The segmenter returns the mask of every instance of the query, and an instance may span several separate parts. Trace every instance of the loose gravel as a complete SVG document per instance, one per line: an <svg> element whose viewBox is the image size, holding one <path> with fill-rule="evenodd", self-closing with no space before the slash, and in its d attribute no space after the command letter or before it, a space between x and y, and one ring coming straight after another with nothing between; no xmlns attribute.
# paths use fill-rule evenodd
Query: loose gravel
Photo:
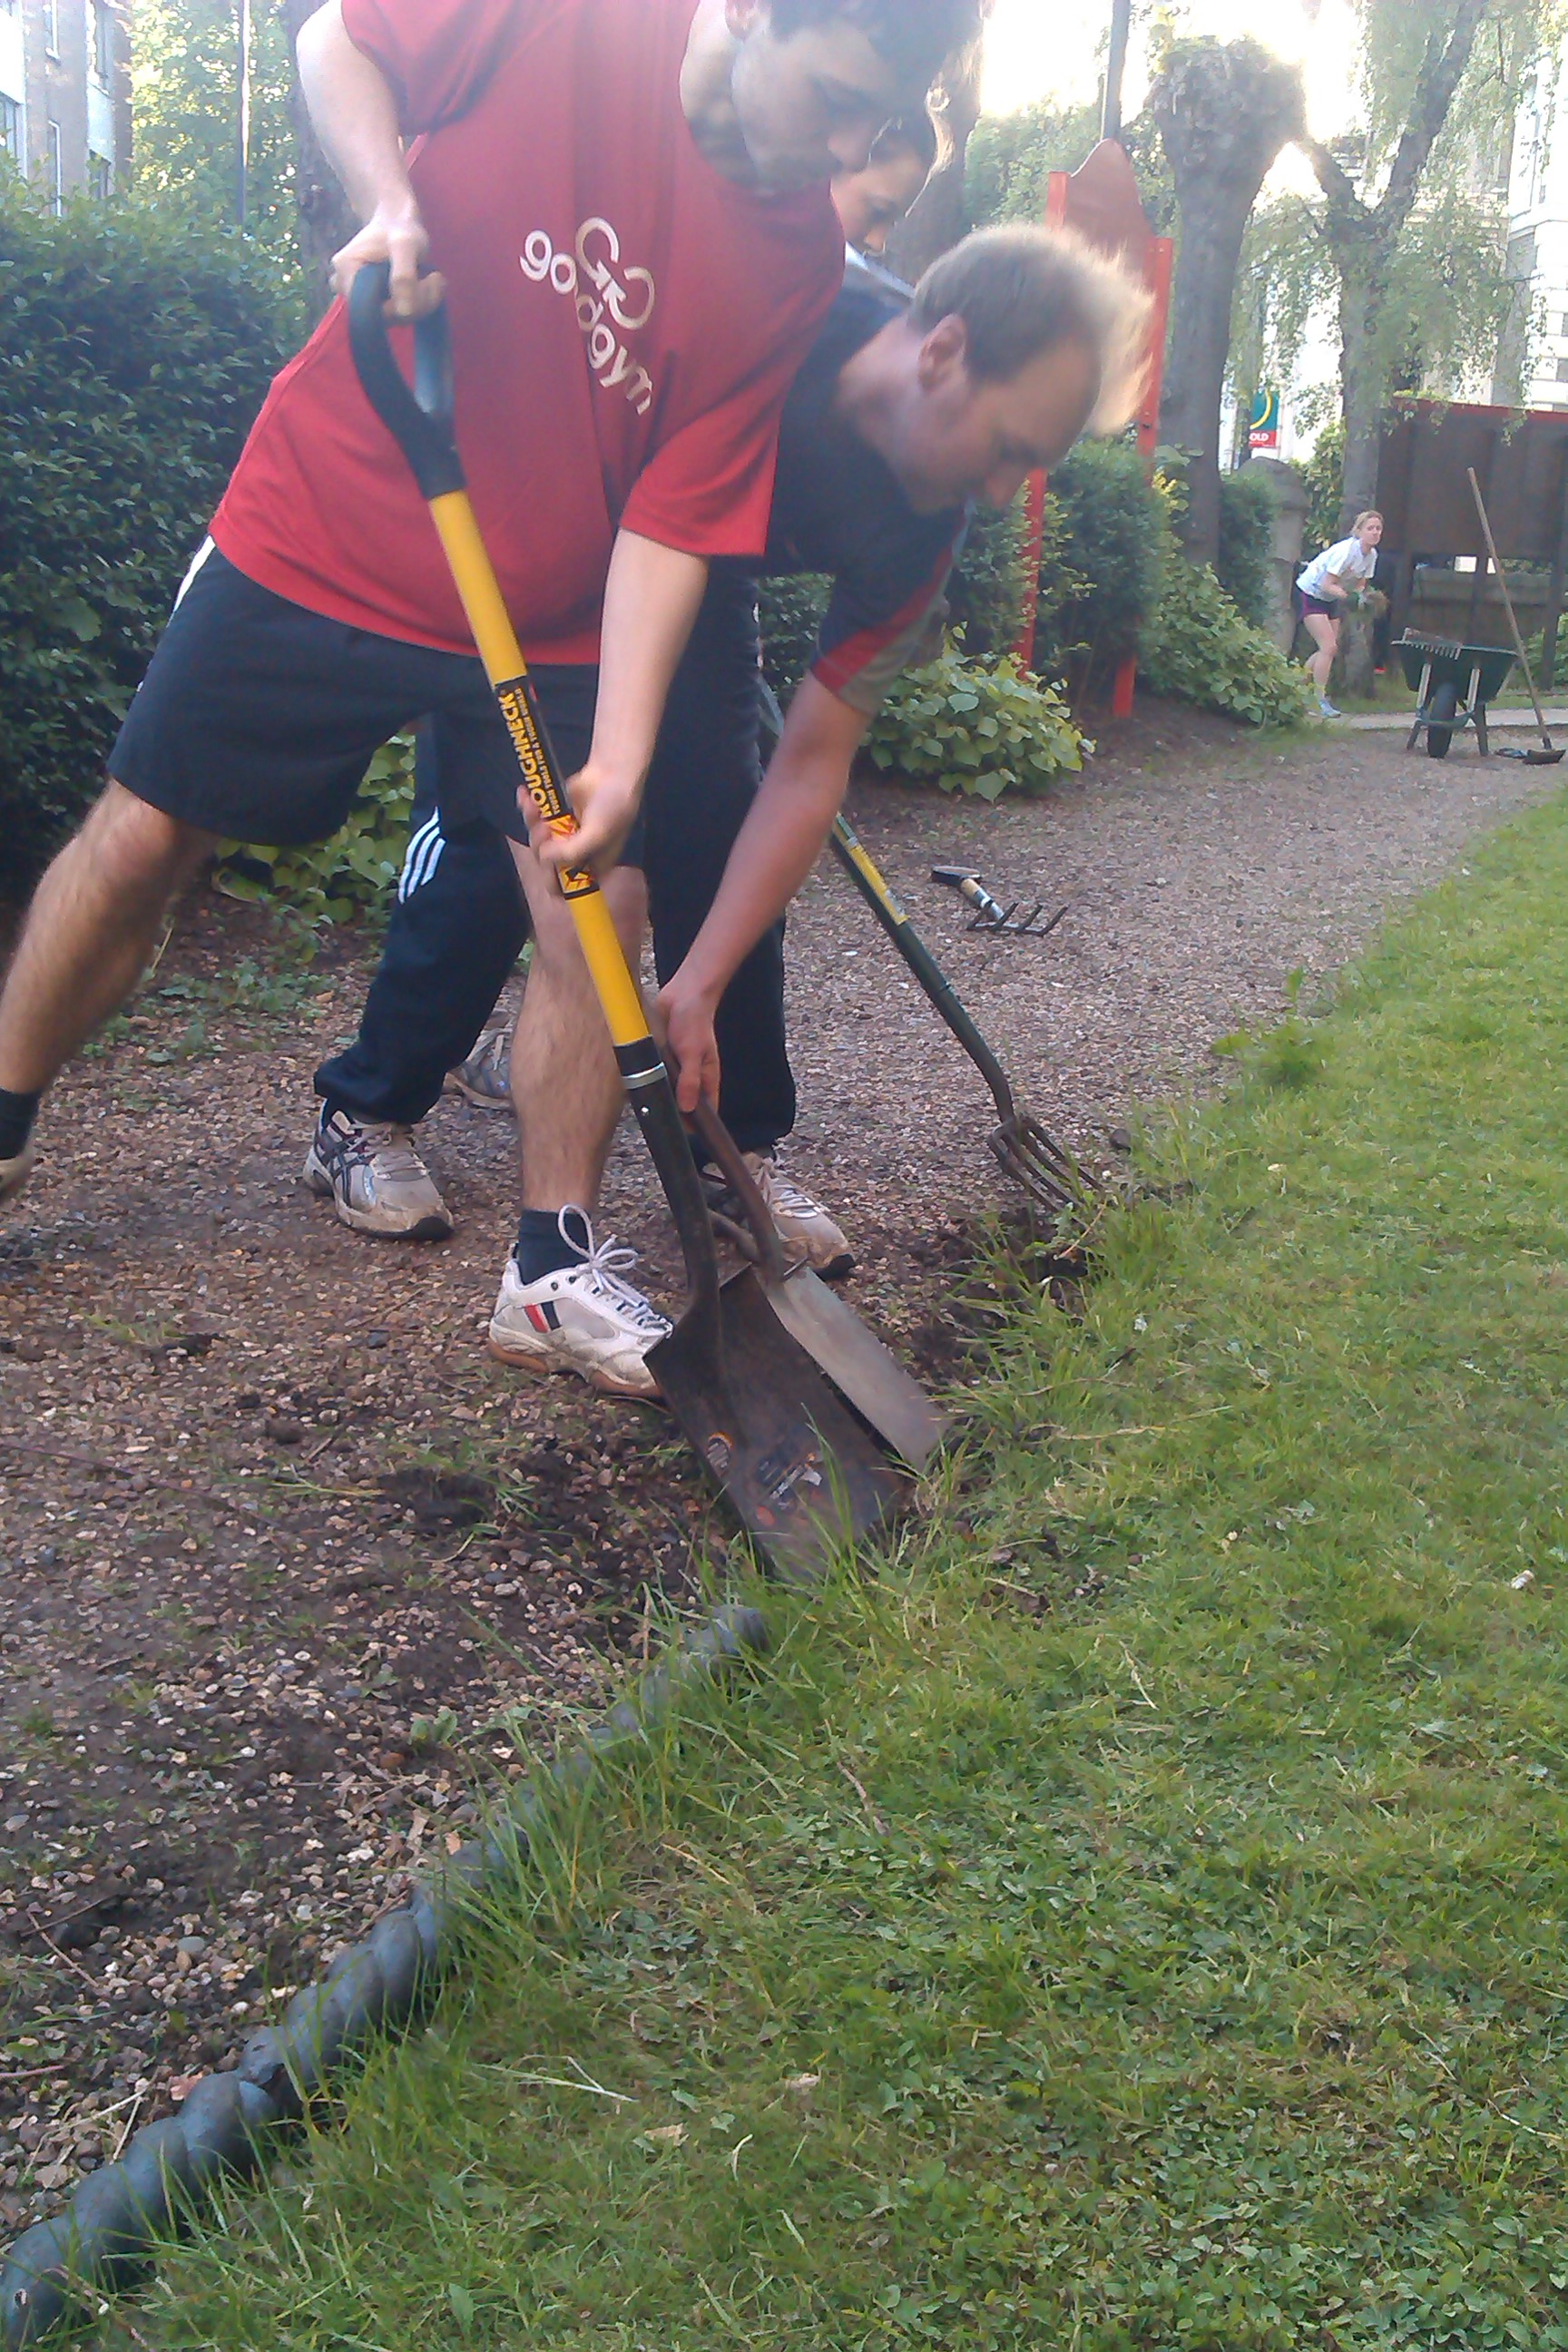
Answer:
<svg viewBox="0 0 1568 2352"><path fill-rule="evenodd" d="M401 1893L423 1859L458 1842L489 1785L592 1706L728 1529L660 1414L602 1403L574 1382L526 1383L481 1351L516 1190L511 1125L448 1097L427 1122L426 1149L460 1223L448 1245L383 1245L350 1235L300 1185L315 1061L353 1026L369 966L362 942L338 943L301 979L262 919L209 894L195 898L130 1020L65 1079L45 1114L39 1174L0 1231L0 2232L20 2227L160 2111ZM1135 1107L1215 1083L1215 1036L1279 1015L1294 970L1312 983L1352 954L1386 906L1461 861L1468 841L1554 782L1510 762L1410 758L1389 738L1321 735L1280 749L1173 712L1116 730L1086 773L1043 801L997 808L865 786L854 820L1037 1112L1100 1167ZM851 1297L932 1378L961 1373L966 1324L952 1297L972 1215L1009 1202L984 1148L989 1100L836 870L825 864L791 921L791 1024L804 1108L789 1166L838 1209L862 1252ZM642 1247L650 1286L674 1292L677 1269L649 1171L623 1136L600 1223ZM1068 909L1046 940L984 938L928 877L933 863L972 863L998 895Z"/></svg>

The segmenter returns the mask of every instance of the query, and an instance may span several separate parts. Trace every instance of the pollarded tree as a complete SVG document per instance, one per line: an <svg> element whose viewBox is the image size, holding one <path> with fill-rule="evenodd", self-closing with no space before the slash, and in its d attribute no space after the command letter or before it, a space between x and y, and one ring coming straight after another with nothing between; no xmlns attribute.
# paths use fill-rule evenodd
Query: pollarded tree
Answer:
<svg viewBox="0 0 1568 2352"><path fill-rule="evenodd" d="M1362 128L1344 141L1303 142L1321 193L1312 226L1331 268L1341 340L1341 394L1346 438L1342 516L1346 524L1375 496L1381 409L1392 389L1451 390L1463 371L1486 364L1508 306L1501 177L1526 80L1544 51L1563 36L1563 12L1556 0L1359 0L1363 42L1360 79Z"/></svg>
<svg viewBox="0 0 1568 2352"><path fill-rule="evenodd" d="M1173 42L1160 66L1148 104L1159 128L1174 184L1180 236L1160 419L1163 437L1189 453L1188 504L1183 525L1184 543L1195 561L1214 562L1218 548L1220 417L1237 271L1247 223L1265 178L1280 149L1302 129L1302 94L1298 73L1249 38L1228 43L1204 37Z"/></svg>

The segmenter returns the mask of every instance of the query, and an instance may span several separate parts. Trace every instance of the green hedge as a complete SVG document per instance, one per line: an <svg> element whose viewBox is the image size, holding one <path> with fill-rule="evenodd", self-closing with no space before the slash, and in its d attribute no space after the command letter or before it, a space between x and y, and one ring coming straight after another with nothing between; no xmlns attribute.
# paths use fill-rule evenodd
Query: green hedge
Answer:
<svg viewBox="0 0 1568 2352"><path fill-rule="evenodd" d="M1274 492L1265 473L1254 470L1222 473L1219 478L1219 542L1215 570L1219 582L1245 618L1253 627L1266 630L1270 620L1272 542L1275 516Z"/></svg>
<svg viewBox="0 0 1568 2352"><path fill-rule="evenodd" d="M1141 680L1151 691L1257 726L1289 726L1306 718L1313 703L1304 670L1283 656L1271 640L1246 620L1210 569L1181 562L1172 570L1163 596L1145 635L1141 661Z"/></svg>
<svg viewBox="0 0 1568 2352"><path fill-rule="evenodd" d="M102 761L175 592L289 336L292 308L281 276L241 240L134 205L71 204L58 219L47 215L15 176L0 173L0 833L14 873L36 863L100 788Z"/></svg>
<svg viewBox="0 0 1568 2352"><path fill-rule="evenodd" d="M1081 442L1050 479L1036 638L1036 668L1065 677L1075 705L1107 699L1116 669L1127 655L1138 653L1146 624L1157 605L1168 567L1179 560L1170 530L1166 499L1145 478L1143 461L1134 448L1124 443Z"/></svg>

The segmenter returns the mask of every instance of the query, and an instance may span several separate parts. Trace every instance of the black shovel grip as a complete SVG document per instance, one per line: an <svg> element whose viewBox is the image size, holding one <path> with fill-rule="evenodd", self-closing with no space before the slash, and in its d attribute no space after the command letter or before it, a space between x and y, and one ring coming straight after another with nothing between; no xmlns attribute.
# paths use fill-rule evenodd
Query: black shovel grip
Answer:
<svg viewBox="0 0 1568 2352"><path fill-rule="evenodd" d="M415 322L415 381L411 389L393 352L384 310L390 288L390 263L366 263L357 271L347 303L351 349L360 383L374 410L397 442L426 501L464 488L466 480L455 440L453 376L449 327L444 306Z"/></svg>

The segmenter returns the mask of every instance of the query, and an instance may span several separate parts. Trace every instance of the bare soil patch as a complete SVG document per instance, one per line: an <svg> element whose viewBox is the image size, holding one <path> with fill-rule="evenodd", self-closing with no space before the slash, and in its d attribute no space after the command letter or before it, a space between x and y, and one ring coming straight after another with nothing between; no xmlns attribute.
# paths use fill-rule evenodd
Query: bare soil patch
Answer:
<svg viewBox="0 0 1568 2352"><path fill-rule="evenodd" d="M513 1213L515 1139L510 1124L447 1097L426 1126L425 1147L460 1223L450 1244L395 1246L352 1236L300 1184L315 1061L353 1025L374 950L340 940L301 983L257 916L206 894L194 899L129 1024L68 1075L44 1116L40 1172L0 1233L0 2229L17 2227L155 2113L400 1893L421 1858L460 1837L486 1775L516 1771L516 1740L547 1740L646 1640L651 1596L690 1597L700 1557L721 1553L728 1528L660 1414L602 1402L571 1381L531 1384L488 1360L482 1339ZM1089 771L1042 803L983 806L866 787L854 820L1035 1109L1100 1166L1133 1106L1214 1082L1213 1037L1279 1011L1291 971L1323 976L1352 952L1388 902L1437 877L1482 829L1552 785L1514 763L1406 758L1394 740L1327 735L1280 750L1159 709L1107 736ZM791 922L792 1028L804 1112L789 1164L841 1211L862 1254L850 1296L934 1379L961 1378L970 1318L952 1300L975 1214L1011 1204L983 1148L990 1102L839 876L825 863ZM987 940L928 878L935 863L971 862L1000 895L1068 906L1048 940ZM643 1248L649 1287L671 1293L677 1272L650 1171L623 1137L601 1223Z"/></svg>

